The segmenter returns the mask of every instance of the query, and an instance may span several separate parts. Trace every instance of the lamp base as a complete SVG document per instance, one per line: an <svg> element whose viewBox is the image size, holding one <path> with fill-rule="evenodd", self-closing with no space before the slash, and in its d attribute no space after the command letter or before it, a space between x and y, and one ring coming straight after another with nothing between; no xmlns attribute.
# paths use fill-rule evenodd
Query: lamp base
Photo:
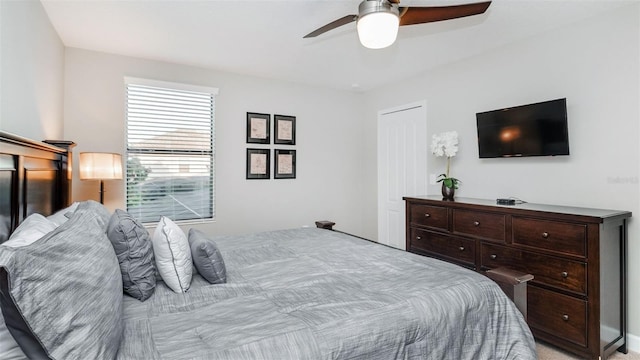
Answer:
<svg viewBox="0 0 640 360"><path fill-rule="evenodd" d="M100 203L103 204L104 204L104 181L102 180L100 180Z"/></svg>

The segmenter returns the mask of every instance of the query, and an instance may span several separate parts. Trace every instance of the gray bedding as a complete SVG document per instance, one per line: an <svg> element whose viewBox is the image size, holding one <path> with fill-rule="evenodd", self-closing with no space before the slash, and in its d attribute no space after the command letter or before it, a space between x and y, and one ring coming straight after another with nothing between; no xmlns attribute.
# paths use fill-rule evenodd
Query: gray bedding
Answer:
<svg viewBox="0 0 640 360"><path fill-rule="evenodd" d="M119 359L419 359L536 359L535 344L526 323L513 304L492 281L479 274L451 264L393 249L332 231L316 229L294 229L241 236L215 237L226 264L228 283L212 285L196 274L188 293L176 294L160 281L154 294L144 303L125 295L124 302L124 333L118 354Z"/></svg>

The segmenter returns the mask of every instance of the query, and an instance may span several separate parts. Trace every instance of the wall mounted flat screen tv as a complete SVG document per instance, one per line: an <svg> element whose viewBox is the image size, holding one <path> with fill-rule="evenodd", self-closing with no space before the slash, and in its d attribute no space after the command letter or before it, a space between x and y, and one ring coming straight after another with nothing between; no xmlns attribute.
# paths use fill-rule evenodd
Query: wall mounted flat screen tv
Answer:
<svg viewBox="0 0 640 360"><path fill-rule="evenodd" d="M479 152L479 158L543 156L569 155L569 146L567 121L566 98L478 113L476 115Z"/></svg>

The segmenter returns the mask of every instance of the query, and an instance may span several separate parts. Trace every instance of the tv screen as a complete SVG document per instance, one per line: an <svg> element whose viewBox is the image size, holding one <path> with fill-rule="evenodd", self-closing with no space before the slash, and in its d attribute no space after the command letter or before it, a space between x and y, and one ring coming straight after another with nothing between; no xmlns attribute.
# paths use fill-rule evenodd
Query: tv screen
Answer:
<svg viewBox="0 0 640 360"><path fill-rule="evenodd" d="M544 156L569 155L568 131L567 122L566 98L484 112L476 113L479 153L480 158Z"/></svg>

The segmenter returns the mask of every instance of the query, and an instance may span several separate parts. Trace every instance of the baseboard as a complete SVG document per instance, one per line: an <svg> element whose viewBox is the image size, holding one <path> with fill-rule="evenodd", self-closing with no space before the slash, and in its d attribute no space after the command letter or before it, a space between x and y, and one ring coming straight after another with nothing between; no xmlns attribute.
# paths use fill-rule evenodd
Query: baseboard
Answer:
<svg viewBox="0 0 640 360"><path fill-rule="evenodd" d="M627 336L628 346L628 350L638 353L640 353L640 336L633 335L628 333Z"/></svg>

